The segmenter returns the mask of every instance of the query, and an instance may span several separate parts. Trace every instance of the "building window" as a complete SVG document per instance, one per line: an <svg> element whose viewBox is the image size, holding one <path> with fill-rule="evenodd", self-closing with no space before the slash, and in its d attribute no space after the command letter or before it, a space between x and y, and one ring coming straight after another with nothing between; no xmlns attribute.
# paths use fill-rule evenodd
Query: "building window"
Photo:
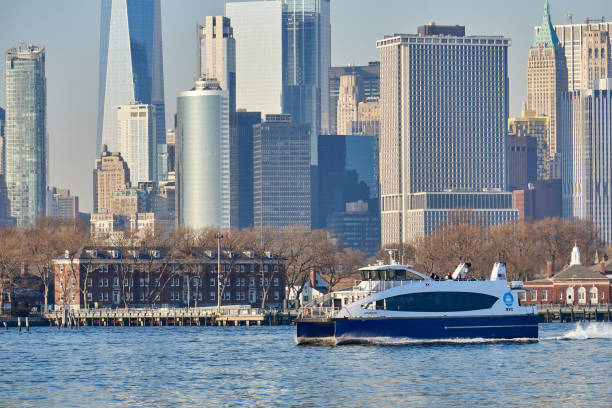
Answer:
<svg viewBox="0 0 612 408"><path fill-rule="evenodd" d="M117 277L116 276L113 280L113 285L115 288L119 287L119 278Z"/></svg>
<svg viewBox="0 0 612 408"><path fill-rule="evenodd" d="M526 292L519 292L518 295L519 300L524 301L526 300Z"/></svg>
<svg viewBox="0 0 612 408"><path fill-rule="evenodd" d="M103 278L99 278L99 287L103 287L104 285L104 283Z"/></svg>
<svg viewBox="0 0 612 408"><path fill-rule="evenodd" d="M537 298L537 290L533 290L531 293L531 301L535 301L539 300Z"/></svg>
<svg viewBox="0 0 612 408"><path fill-rule="evenodd" d="M280 296L279 295L279 291L275 291L274 294L274 300L279 300Z"/></svg>
<svg viewBox="0 0 612 408"><path fill-rule="evenodd" d="M215 278L210 278L209 281L210 286L215 286Z"/></svg>
<svg viewBox="0 0 612 408"><path fill-rule="evenodd" d="M216 295L214 291L211 291L209 295L210 296L210 300L215 300L215 295Z"/></svg>
<svg viewBox="0 0 612 408"><path fill-rule="evenodd" d="M87 287L91 287L93 286L93 282L92 278L88 278L87 283Z"/></svg>
<svg viewBox="0 0 612 408"><path fill-rule="evenodd" d="M90 292L88 292L87 295L87 301L90 302L91 302L93 298L93 294Z"/></svg>
<svg viewBox="0 0 612 408"><path fill-rule="evenodd" d="M274 286L277 287L279 286L279 278L274 278Z"/></svg>
<svg viewBox="0 0 612 408"><path fill-rule="evenodd" d="M231 293L226 291L225 291L223 295L223 299L224 301L228 301L231 300Z"/></svg>
<svg viewBox="0 0 612 408"><path fill-rule="evenodd" d="M543 289L541 293L542 301L546 301L548 300L547 291L546 289Z"/></svg>
<svg viewBox="0 0 612 408"><path fill-rule="evenodd" d="M258 286L263 287L264 285L264 278L260 278L260 285Z"/></svg>
<svg viewBox="0 0 612 408"><path fill-rule="evenodd" d="M140 301L144 301L145 299L145 294L144 292L140 292Z"/></svg>
<svg viewBox="0 0 612 408"><path fill-rule="evenodd" d="M578 290L578 299L579 303L586 303L586 288L582 287L581 286Z"/></svg>
<svg viewBox="0 0 612 408"><path fill-rule="evenodd" d="M250 277L249 280L249 286L251 287L255 286L255 279L254 277Z"/></svg>

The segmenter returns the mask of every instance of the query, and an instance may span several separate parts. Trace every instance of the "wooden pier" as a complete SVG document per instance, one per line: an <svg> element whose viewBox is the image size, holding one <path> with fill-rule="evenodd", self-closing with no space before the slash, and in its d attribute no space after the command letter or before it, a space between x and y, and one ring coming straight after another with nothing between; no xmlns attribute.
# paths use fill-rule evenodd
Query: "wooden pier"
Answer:
<svg viewBox="0 0 612 408"><path fill-rule="evenodd" d="M538 305L538 312L541 318L541 321L545 323L556 322L575 322L580 321L607 322L611 322L611 310L610 305L576 306L541 305Z"/></svg>
<svg viewBox="0 0 612 408"><path fill-rule="evenodd" d="M117 327L172 326L252 326L290 324L294 318L292 314L274 312L243 306L222 306L220 313L216 307L184 308L152 308L142 309L138 308L96 309L79 309L56 311L45 314L45 318L49 321L50 326L65 327L93 326L106 327L110 326Z"/></svg>

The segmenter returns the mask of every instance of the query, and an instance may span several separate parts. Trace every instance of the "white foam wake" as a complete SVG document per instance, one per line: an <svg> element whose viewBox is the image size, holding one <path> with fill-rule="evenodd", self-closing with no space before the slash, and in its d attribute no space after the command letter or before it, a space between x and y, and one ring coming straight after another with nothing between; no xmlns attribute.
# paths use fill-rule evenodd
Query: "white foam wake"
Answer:
<svg viewBox="0 0 612 408"><path fill-rule="evenodd" d="M577 324L576 328L564 334L559 338L566 340L574 340L597 339L612 339L612 324L608 323L598 322L600 323L589 323L586 325L579 323Z"/></svg>
<svg viewBox="0 0 612 408"><path fill-rule="evenodd" d="M511 339L497 338L460 338L438 339L422 339L406 338L384 337L355 338L342 336L344 337L337 338L337 344L356 344L354 343L377 345L387 345L391 346L398 345L440 344L482 344L489 343L512 342L535 342L539 339L531 338L515 338Z"/></svg>

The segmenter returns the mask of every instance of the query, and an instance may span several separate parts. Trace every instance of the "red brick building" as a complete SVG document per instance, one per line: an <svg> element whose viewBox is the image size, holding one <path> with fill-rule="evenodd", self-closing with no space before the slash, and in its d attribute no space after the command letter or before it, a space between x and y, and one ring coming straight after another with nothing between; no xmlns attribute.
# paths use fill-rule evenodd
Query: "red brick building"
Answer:
<svg viewBox="0 0 612 408"><path fill-rule="evenodd" d="M530 293L521 293L521 303L529 305L538 304L553 304L558 305L589 306L609 304L612 293L612 274L607 274L607 263L603 261L597 265L587 266L582 264L578 248L574 247L570 264L554 275L551 261L547 266L547 277L544 279L525 282L523 288L530 289Z"/></svg>
<svg viewBox="0 0 612 408"><path fill-rule="evenodd" d="M55 259L55 309L90 307L178 307L217 306L217 265L216 250L192 249L189 259L170 258L167 248L151 249L138 248L126 250L108 247L102 248L85 247L76 253L66 252L63 257ZM240 254L222 251L220 288L222 305L251 305L259 308L265 295L267 307L279 307L283 304L285 295L285 260L269 253L261 257L250 250Z"/></svg>

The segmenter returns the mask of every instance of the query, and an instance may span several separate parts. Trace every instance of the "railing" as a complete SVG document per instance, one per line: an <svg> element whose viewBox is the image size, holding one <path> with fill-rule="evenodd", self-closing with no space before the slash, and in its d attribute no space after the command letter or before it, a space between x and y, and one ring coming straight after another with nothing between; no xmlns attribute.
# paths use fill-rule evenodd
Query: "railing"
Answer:
<svg viewBox="0 0 612 408"><path fill-rule="evenodd" d="M208 307L188 308L119 308L113 309L109 308L91 309L73 309L65 311L66 315L76 318L103 318L140 317L172 317L176 316L195 317L202 317L224 315L257 315L266 314L265 310L257 308L252 308L247 305L238 305L234 306L222 306L219 314L217 307L212 306ZM64 316L64 310L57 310L44 314L47 319L60 319Z"/></svg>

